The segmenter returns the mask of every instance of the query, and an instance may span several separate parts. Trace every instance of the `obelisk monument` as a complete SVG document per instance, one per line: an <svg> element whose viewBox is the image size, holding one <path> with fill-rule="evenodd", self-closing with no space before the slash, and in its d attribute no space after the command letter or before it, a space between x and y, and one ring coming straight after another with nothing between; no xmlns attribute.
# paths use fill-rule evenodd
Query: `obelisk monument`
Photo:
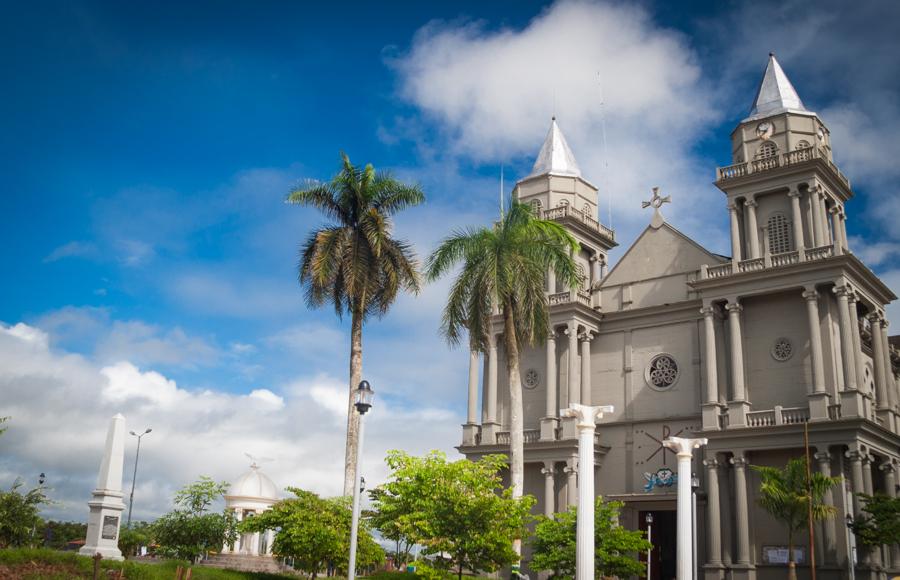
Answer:
<svg viewBox="0 0 900 580"><path fill-rule="evenodd" d="M85 545L79 550L79 554L91 556L98 554L107 559L122 560L122 555L117 546L122 513L125 508L123 500L124 494L122 490L125 438L125 419L120 413L111 419L106 440L105 450L92 500L88 502L90 512Z"/></svg>

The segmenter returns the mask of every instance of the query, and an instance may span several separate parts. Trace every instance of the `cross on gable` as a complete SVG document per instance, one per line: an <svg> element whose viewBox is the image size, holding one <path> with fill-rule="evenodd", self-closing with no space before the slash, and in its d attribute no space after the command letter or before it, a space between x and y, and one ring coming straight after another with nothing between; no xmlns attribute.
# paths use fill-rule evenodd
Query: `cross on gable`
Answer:
<svg viewBox="0 0 900 580"><path fill-rule="evenodd" d="M650 226L657 230L665 221L660 211L660 207L665 203L671 203L671 196L667 196L663 197L659 195L659 187L653 187L652 190L653 194L650 200L642 202L642 208L653 207L654 209L654 214Z"/></svg>

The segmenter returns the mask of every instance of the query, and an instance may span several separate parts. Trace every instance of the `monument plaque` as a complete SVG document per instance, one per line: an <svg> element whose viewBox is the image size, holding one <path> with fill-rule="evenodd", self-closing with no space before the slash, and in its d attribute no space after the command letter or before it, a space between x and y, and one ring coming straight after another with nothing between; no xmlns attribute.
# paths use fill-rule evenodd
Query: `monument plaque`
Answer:
<svg viewBox="0 0 900 580"><path fill-rule="evenodd" d="M116 540L119 526L119 520L118 516L104 516L102 531L102 538L105 539Z"/></svg>

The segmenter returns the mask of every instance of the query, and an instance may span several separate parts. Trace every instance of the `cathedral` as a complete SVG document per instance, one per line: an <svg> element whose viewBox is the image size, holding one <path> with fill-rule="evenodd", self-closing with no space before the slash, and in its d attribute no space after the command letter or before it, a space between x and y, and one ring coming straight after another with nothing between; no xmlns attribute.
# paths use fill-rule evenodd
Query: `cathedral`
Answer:
<svg viewBox="0 0 900 580"><path fill-rule="evenodd" d="M537 498L536 509L548 515L577 502L577 433L573 420L559 415L571 403L615 406L596 427L595 490L606 499L623 501L622 526L651 531L650 580L669 580L675 577L675 456L661 442L671 435L706 437L708 445L694 452L697 531L697 579L782 579L786 573L788 531L757 504L758 476L751 465L783 467L789 459L804 455L806 428L812 469L843 479L825 498L837 511L836 518L816 524L812 547L804 530L794 538L799 578L807 578L813 552L819 579L848 578L855 564L855 577L876 580L900 572L899 548L857 549L845 520L862 509L856 493L896 495L900 450L900 357L887 333L886 305L897 297L852 251L847 238L845 205L854 195L849 181L833 161L829 130L815 112L809 111L772 54L751 109L731 134L732 164L717 169L715 185L722 191L730 225L731 257L707 250L665 220L659 208L668 200L655 191L649 203L653 219L612 269L607 269L607 252L618 244L614 231L598 222L598 189L583 174L555 119L530 174L515 185L514 197L565 227L581 243L577 259L583 282L574 288L561 285L550 271L546 287L552 324L546 344L523 351L525 492ZM467 421L459 450L469 458L508 452L510 412L499 316L486 354L470 356Z"/></svg>

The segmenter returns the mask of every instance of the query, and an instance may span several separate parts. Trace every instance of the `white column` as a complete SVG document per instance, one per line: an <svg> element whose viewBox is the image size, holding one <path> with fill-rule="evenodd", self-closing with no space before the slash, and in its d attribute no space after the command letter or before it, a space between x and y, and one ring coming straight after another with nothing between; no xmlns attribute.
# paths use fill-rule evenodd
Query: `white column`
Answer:
<svg viewBox="0 0 900 580"><path fill-rule="evenodd" d="M759 244L759 233L758 229L756 209L758 205L754 198L746 201L748 222L747 227L747 238L749 246L750 259L756 259L760 257Z"/></svg>
<svg viewBox="0 0 900 580"><path fill-rule="evenodd" d="M707 538L707 560L709 565L719 567L722 563L722 542L720 506L718 471L719 463L714 456L702 462L707 469L707 528L706 532Z"/></svg>
<svg viewBox="0 0 900 580"><path fill-rule="evenodd" d="M827 519L822 522L823 538L823 543L825 552L821 561L823 562L832 560L836 547L836 531L834 519ZM814 458L817 459L819 472L826 477L831 477L831 454L826 446L820 451L814 454ZM832 489L829 487L823 496L823 503L827 505L835 505ZM843 482L837 489L843 489Z"/></svg>
<svg viewBox="0 0 900 580"><path fill-rule="evenodd" d="M676 453L677 459L677 530L676 534L677 542L677 578L687 580L694 578L693 546L694 532L692 523L692 492L691 487L693 450L707 444L707 438L691 438L671 437L663 441L663 445Z"/></svg>
<svg viewBox="0 0 900 580"><path fill-rule="evenodd" d="M824 212L822 208L822 198L817 186L813 186L809 190L810 199L812 204L813 222L813 231L815 247L820 247L824 245L824 236L823 225L824 221L823 216Z"/></svg>
<svg viewBox="0 0 900 580"><path fill-rule="evenodd" d="M731 363L733 394L733 401L745 402L744 368L742 346L741 324L740 319L742 307L735 299L727 304L726 308L729 315L729 327L731 354Z"/></svg>
<svg viewBox="0 0 900 580"><path fill-rule="evenodd" d="M578 496L577 491L577 486L578 460L575 456L566 460L566 467L563 469L567 476L566 487L567 505L572 506L577 505L577 500Z"/></svg>
<svg viewBox="0 0 900 580"><path fill-rule="evenodd" d="M853 345L853 325L856 324L855 317L850 316L848 296L851 290L846 286L839 286L834 288L834 292L837 297L839 314L839 320L841 340L841 349L845 389L852 391L858 390L856 366L856 358Z"/></svg>
<svg viewBox="0 0 900 580"><path fill-rule="evenodd" d="M601 259L600 269L601 275L601 280L606 277L607 273L608 263L607 265L607 260L605 256L604 255Z"/></svg>
<svg viewBox="0 0 900 580"><path fill-rule="evenodd" d="M848 311L851 318L852 342L855 359L855 363L854 367L857 379L857 384L861 390L868 391L867 382L865 376L865 364L862 355L862 342L860 332L860 321L857 307L858 297L855 292L851 292L848 296ZM870 397L874 397L874 393L867 393Z"/></svg>
<svg viewBox="0 0 900 580"><path fill-rule="evenodd" d="M591 331L586 331L579 336L581 343L581 391L580 404L590 406L592 397L591 388L591 364L590 343L593 337Z"/></svg>
<svg viewBox="0 0 900 580"><path fill-rule="evenodd" d="M846 226L846 215L842 210L839 216L839 224L840 226L842 239L844 243L846 252L850 252L849 243Z"/></svg>
<svg viewBox="0 0 900 580"><path fill-rule="evenodd" d="M548 294L552 294L556 293L556 278L555 273L551 268L548 272Z"/></svg>
<svg viewBox="0 0 900 580"><path fill-rule="evenodd" d="M614 410L612 406L593 407L574 403L564 413L566 417L574 417L577 421L579 447L578 474L579 480L576 534L576 580L595 580L594 572L595 568L594 507L594 437L596 422L605 413L610 413Z"/></svg>
<svg viewBox="0 0 900 580"><path fill-rule="evenodd" d="M489 338L488 371L487 423L497 423L497 394L498 372L498 362L497 357L498 353L496 336L492 332Z"/></svg>
<svg viewBox="0 0 900 580"><path fill-rule="evenodd" d="M468 395L467 418L467 423L471 425L477 423L477 398L478 382L479 356L477 351L473 350L470 353L468 384Z"/></svg>
<svg viewBox="0 0 900 580"><path fill-rule="evenodd" d="M842 236L842 229L840 225L840 208L835 205L830 209L833 235L834 239L833 242L835 255L839 255L843 254L844 247L846 247L846 243Z"/></svg>
<svg viewBox="0 0 900 580"><path fill-rule="evenodd" d="M555 463L552 461L544 461L541 472L544 476L544 516L551 517L555 512Z"/></svg>
<svg viewBox="0 0 900 580"><path fill-rule="evenodd" d="M706 403L711 404L718 403L718 385L715 330L715 311L712 306L708 306L701 309L700 312L704 316L705 344L705 355L704 360L707 380L706 391Z"/></svg>
<svg viewBox="0 0 900 580"><path fill-rule="evenodd" d="M800 192L796 187L792 187L789 193L789 197L791 201L792 219L792 228L794 240L794 247L798 252L801 260L805 260L805 248L801 208L800 203Z"/></svg>
<svg viewBox="0 0 900 580"><path fill-rule="evenodd" d="M732 258L732 262L740 262L742 259L739 228L737 212L737 207L734 203L730 203L728 207L730 219Z"/></svg>
<svg viewBox="0 0 900 580"><path fill-rule="evenodd" d="M734 467L734 479L735 525L737 549L737 563L746 566L750 564L749 519L749 512L746 473L748 461L741 451L734 454L731 461Z"/></svg>
<svg viewBox="0 0 900 580"><path fill-rule="evenodd" d="M812 387L812 391L816 393L825 393L824 374L824 367L818 305L818 294L815 289L807 289L802 295L806 301L807 307L809 335L810 335L812 376L813 383Z"/></svg>
<svg viewBox="0 0 900 580"><path fill-rule="evenodd" d="M884 337L881 331L881 318L879 313L873 313L866 316L870 323L873 344L872 345L873 353L874 379L876 390L877 405L878 409L887 409L891 406L888 392L886 379L888 370L885 367L885 348Z"/></svg>
<svg viewBox="0 0 900 580"><path fill-rule="evenodd" d="M548 333L546 344L546 362L545 366L546 370L546 417L556 417L558 409L557 396L557 370L556 347L556 333L555 328L551 327Z"/></svg>
<svg viewBox="0 0 900 580"><path fill-rule="evenodd" d="M600 267L600 263L597 252L595 253L589 258L590 264L590 269L591 273L590 276L591 282L589 286L589 289L594 287L594 285L598 284L601 278Z"/></svg>
<svg viewBox="0 0 900 580"><path fill-rule="evenodd" d="M900 394L897 383L894 377L892 365L890 357L890 347L887 330L889 323L882 315L878 330L881 334L884 347L883 351L886 387L888 391L888 397L891 407L897 409L900 404ZM900 559L897 564L900 565Z"/></svg>
<svg viewBox="0 0 900 580"><path fill-rule="evenodd" d="M569 322L565 332L568 337L568 394L569 404L580 403L579 392L579 384L577 380L578 356L578 347L577 324L574 320Z"/></svg>

